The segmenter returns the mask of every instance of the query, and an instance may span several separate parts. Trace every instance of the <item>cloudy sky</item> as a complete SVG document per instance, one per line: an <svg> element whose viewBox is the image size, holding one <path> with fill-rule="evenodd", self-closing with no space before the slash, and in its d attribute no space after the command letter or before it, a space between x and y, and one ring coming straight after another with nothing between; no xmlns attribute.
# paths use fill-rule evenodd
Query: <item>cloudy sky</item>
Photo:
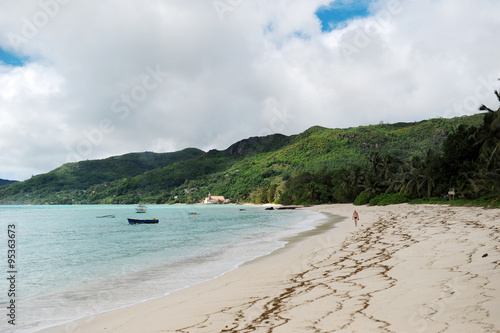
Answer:
<svg viewBox="0 0 500 333"><path fill-rule="evenodd" d="M498 0L275 0L39 0L0 1L0 178L22 180L48 171L65 163L141 151L168 152L190 147L224 149L240 139L274 133L297 134L314 125L337 128L392 122L411 121L476 113L480 104L496 105L492 91L499 88L500 66L500 45L498 41L500 4Z"/></svg>

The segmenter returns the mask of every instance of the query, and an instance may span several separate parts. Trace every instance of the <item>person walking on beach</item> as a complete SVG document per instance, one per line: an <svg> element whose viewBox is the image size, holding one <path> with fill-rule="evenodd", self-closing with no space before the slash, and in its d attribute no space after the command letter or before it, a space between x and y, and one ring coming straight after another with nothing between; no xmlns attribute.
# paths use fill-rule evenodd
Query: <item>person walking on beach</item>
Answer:
<svg viewBox="0 0 500 333"><path fill-rule="evenodd" d="M357 227L357 223L359 219L359 215L357 211L355 209L352 217L352 219L353 219L355 223L355 227Z"/></svg>

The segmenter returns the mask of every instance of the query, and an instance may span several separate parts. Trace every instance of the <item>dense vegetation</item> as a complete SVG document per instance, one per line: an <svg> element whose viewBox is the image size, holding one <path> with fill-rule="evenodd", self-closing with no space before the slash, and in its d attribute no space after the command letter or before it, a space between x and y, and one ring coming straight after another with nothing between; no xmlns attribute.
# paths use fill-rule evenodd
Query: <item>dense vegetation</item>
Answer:
<svg viewBox="0 0 500 333"><path fill-rule="evenodd" d="M282 203L305 204L327 202L353 202L358 205L368 204L373 205L381 205L413 201L434 203L449 200L448 193L453 192L459 200L456 204L472 203L493 206L500 206L500 109L493 110L483 105L480 110L487 111L480 125L476 125L463 123L447 136L442 145L425 149L406 160L399 154L374 152L369 155L365 162L330 171L305 172L296 175L285 183L284 190L279 200ZM495 93L500 102L500 93Z"/></svg>
<svg viewBox="0 0 500 333"><path fill-rule="evenodd" d="M488 113L450 119L434 119L413 123L383 124L344 129L331 129L315 126L296 136L274 135L250 138L236 143L223 151L213 150L206 153L194 148L167 154L142 153L119 156L97 161L86 161L66 164L48 173L0 189L0 203L36 204L51 203L55 204L130 203L146 202L151 203L200 202L210 190L213 195L223 195L235 202L242 201L258 203L276 202L286 204L310 204L332 202L353 202L357 204L383 204L405 202L410 200L441 201L451 188L455 190L457 199L473 199L495 204L500 197L500 151L500 109L495 111L484 106L480 109Z"/></svg>
<svg viewBox="0 0 500 333"><path fill-rule="evenodd" d="M12 184L16 182L16 181L1 179L0 180L0 186L3 186Z"/></svg>
<svg viewBox="0 0 500 333"><path fill-rule="evenodd" d="M205 153L199 149L189 148L178 152L159 154L149 152L139 153L132 153L120 156L112 157L102 160L90 160L66 164L45 174L35 176L28 180L3 187L0 193L0 202L11 203L23 203L36 204L48 202L67 204L78 202L78 198L92 195L91 187L101 184L114 183L121 180L131 178L157 168L184 160L192 159Z"/></svg>

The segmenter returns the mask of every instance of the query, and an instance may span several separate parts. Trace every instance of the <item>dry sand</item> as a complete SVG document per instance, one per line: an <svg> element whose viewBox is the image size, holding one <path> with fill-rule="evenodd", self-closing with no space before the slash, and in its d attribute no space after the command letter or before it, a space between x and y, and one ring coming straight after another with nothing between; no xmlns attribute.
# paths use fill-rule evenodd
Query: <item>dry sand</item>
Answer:
<svg viewBox="0 0 500 333"><path fill-rule="evenodd" d="M47 332L240 332L271 332L275 333L310 332L500 332L500 211L477 208L461 208L444 206L404 204L384 207L355 207L350 205L315 206L310 209L346 217L335 228L319 233L301 236L284 249L244 265L221 277L172 294L168 296L50 329ZM351 216L355 208L360 212L360 221L355 229Z"/></svg>

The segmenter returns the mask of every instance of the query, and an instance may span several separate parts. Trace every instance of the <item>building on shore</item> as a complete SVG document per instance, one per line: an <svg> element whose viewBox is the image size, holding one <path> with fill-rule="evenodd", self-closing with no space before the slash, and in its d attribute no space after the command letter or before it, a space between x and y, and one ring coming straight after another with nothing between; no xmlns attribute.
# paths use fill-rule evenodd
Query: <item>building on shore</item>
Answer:
<svg viewBox="0 0 500 333"><path fill-rule="evenodd" d="M204 203L207 204L213 204L226 203L226 198L225 200L224 196L212 196L210 192L209 192L208 196L205 198Z"/></svg>

